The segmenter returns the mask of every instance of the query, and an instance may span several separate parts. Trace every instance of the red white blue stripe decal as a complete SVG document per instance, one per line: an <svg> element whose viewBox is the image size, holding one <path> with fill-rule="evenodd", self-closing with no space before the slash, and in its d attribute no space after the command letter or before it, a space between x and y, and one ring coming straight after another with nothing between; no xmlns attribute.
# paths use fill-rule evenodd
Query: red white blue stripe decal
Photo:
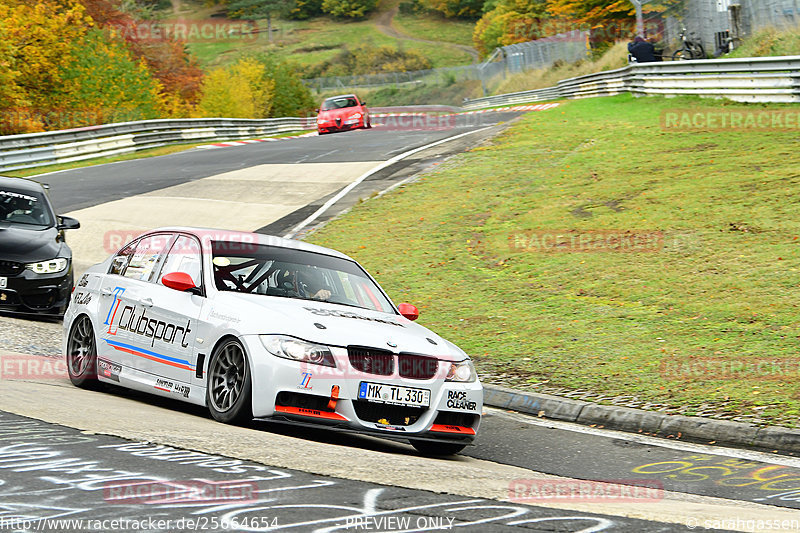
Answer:
<svg viewBox="0 0 800 533"><path fill-rule="evenodd" d="M104 339L111 347L117 350L168 365L178 368L194 371L194 366L189 361L167 356L154 352L116 341Z"/></svg>

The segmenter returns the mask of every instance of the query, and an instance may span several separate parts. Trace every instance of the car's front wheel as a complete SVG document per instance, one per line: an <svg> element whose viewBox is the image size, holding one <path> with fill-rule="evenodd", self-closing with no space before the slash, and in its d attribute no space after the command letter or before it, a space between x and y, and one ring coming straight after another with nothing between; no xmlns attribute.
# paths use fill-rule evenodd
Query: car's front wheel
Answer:
<svg viewBox="0 0 800 533"><path fill-rule="evenodd" d="M219 345L213 354L208 368L207 404L213 418L218 421L226 423L244 423L252 420L251 378L249 366L244 349L240 342L234 339L229 339Z"/></svg>
<svg viewBox="0 0 800 533"><path fill-rule="evenodd" d="M66 359L69 377L71 382L78 387L89 388L97 385L97 355L95 338L91 321L88 316L82 315L73 323L68 337Z"/></svg>
<svg viewBox="0 0 800 533"><path fill-rule="evenodd" d="M433 441L413 440L409 440L412 446L423 455L428 456L441 456L454 455L463 450L466 446L466 444L445 443L441 443Z"/></svg>

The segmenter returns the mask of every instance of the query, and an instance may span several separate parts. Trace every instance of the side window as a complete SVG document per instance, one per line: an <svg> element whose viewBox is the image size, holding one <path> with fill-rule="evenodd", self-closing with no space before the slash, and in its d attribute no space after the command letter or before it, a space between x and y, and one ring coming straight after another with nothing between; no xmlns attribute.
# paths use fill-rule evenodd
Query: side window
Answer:
<svg viewBox="0 0 800 533"><path fill-rule="evenodd" d="M123 277L145 281L150 281L153 272L159 261L164 254L167 246L172 238L172 234L159 234L146 237L138 242L125 270L124 269Z"/></svg>
<svg viewBox="0 0 800 533"><path fill-rule="evenodd" d="M108 274L122 275L139 241L135 241L124 248L113 258Z"/></svg>
<svg viewBox="0 0 800 533"><path fill-rule="evenodd" d="M170 251L161 270L158 282L161 283L161 278L168 273L179 272L189 273L196 287L200 287L202 283L202 257L199 242L194 238L182 235L175 242Z"/></svg>

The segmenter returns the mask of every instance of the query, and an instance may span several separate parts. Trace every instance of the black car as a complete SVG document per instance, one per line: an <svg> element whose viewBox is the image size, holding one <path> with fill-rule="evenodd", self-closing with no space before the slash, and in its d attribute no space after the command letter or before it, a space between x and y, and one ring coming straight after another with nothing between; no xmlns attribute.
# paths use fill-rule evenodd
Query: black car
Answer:
<svg viewBox="0 0 800 533"><path fill-rule="evenodd" d="M73 285L72 251L65 242L64 230L80 228L79 222L71 217L60 217L55 214L44 187L38 183L25 179L0 176L0 312L35 313L63 315L69 302Z"/></svg>

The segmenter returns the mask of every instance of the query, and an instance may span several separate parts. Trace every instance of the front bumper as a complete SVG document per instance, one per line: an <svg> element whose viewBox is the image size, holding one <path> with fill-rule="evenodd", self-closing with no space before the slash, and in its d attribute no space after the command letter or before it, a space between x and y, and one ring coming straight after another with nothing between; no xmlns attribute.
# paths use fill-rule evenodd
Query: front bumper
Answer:
<svg viewBox="0 0 800 533"><path fill-rule="evenodd" d="M444 374L441 370L432 379L416 379L402 378L396 374L385 376L362 372L350 366L345 348L332 348L337 364L335 368L283 359L272 355L263 347L258 336L250 335L242 338L251 360L254 418L281 419L403 439L431 439L452 442L470 443L474 438L479 428L483 403L483 390L480 382L468 383L444 382ZM362 382L393 385L430 391L429 407L416 407L366 401L358 398L358 392Z"/></svg>
<svg viewBox="0 0 800 533"><path fill-rule="evenodd" d="M56 274L38 274L26 269L14 276L7 277L6 288L0 288L0 312L48 314L60 314L67 306L69 302L73 285L73 273L71 262L66 270Z"/></svg>
<svg viewBox="0 0 800 533"><path fill-rule="evenodd" d="M353 119L337 123L334 121L326 122L322 124L318 123L317 128L319 133L329 133L345 131L356 129L364 128L364 124L363 119Z"/></svg>

